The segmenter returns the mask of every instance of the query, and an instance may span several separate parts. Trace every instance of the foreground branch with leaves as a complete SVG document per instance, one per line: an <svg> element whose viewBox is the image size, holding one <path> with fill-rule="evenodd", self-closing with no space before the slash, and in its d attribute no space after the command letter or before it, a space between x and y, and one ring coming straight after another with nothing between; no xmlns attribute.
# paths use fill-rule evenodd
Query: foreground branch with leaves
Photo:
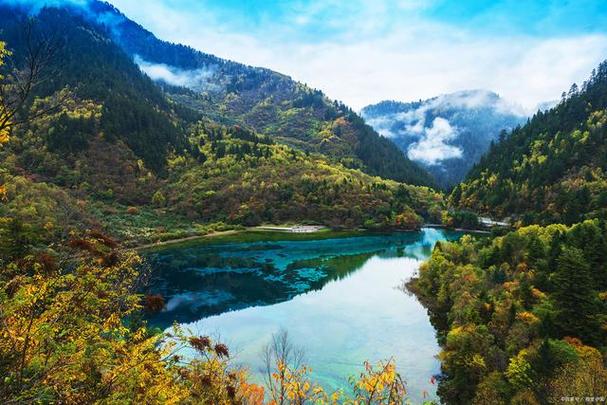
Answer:
<svg viewBox="0 0 607 405"><path fill-rule="evenodd" d="M144 304L156 309L158 298L143 297L137 293L147 278L140 257L132 252L121 250L117 243L103 234L91 232L84 237L70 240L71 255L62 260L51 251L32 253L15 262L4 263L0 277L0 368L3 378L0 382L0 395L6 404L39 403L192 403L215 404L263 404L266 399L272 404L340 403L361 404L400 404L406 393L404 383L391 360L374 367L367 363L359 378L352 377L353 395L349 396L342 391L329 394L320 386L309 379L310 369L303 364L303 356L289 342L286 332L279 333L265 351L268 371L267 394L263 387L249 382L247 370L231 365L229 348L205 336L194 336L176 325L169 333L154 333L140 320ZM184 348L194 348L195 356L182 355Z"/></svg>

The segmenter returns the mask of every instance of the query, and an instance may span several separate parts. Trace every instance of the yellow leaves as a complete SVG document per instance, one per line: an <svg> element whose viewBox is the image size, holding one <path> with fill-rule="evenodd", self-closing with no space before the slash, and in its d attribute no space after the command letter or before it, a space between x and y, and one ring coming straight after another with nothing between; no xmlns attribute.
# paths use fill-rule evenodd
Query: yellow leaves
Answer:
<svg viewBox="0 0 607 405"><path fill-rule="evenodd" d="M2 144L8 142L10 138L9 139L10 126L10 122L9 122L7 127L5 128L0 129L0 144ZM0 115L0 121L4 120L3 119Z"/></svg>
<svg viewBox="0 0 607 405"><path fill-rule="evenodd" d="M124 326L122 320L137 307L139 299L131 291L137 272L134 267L139 263L138 255L116 252L117 260L112 266L98 265L84 256L77 270L68 274L39 272L40 264L23 261L21 272L32 276L19 275L9 282L13 295L0 297L3 310L6 314L0 341L0 357L15 360L7 366L7 389L15 395L21 395L24 402L32 402L41 392L53 402L72 403L91 403L97 400L96 393L103 392L107 402L126 402L149 403L165 397L161 402L178 402L186 398L187 389L179 383L157 349L158 337L148 337L148 332L144 327L132 331ZM23 361L10 353L23 353Z"/></svg>
<svg viewBox="0 0 607 405"><path fill-rule="evenodd" d="M4 42L0 41L0 66L3 66L4 64L4 58L11 55L10 51L6 49L6 45ZM0 80L2 77L3 76L0 76Z"/></svg>
<svg viewBox="0 0 607 405"><path fill-rule="evenodd" d="M375 366L366 361L364 364L365 370L356 381L352 380L354 387L355 397L353 402L392 404L402 403L406 394L404 382L397 371L393 359L386 362L378 362Z"/></svg>
<svg viewBox="0 0 607 405"><path fill-rule="evenodd" d="M11 126L9 121L0 129L0 145L4 143L8 142L9 138L10 128ZM5 57L12 55L6 48L4 42L0 41L0 66L3 66L4 64ZM4 122L7 116L3 116L3 113L0 113L0 122ZM5 78L0 74L0 81Z"/></svg>
<svg viewBox="0 0 607 405"><path fill-rule="evenodd" d="M101 119L103 107L103 105L92 100L82 99L78 98L69 88L64 88L47 97L35 99L31 109L35 114L41 111L47 110L51 110L52 114L45 114L37 118L35 123L45 129L61 116L74 120L82 119L97 122ZM60 106L57 108L52 108L56 106Z"/></svg>
<svg viewBox="0 0 607 405"><path fill-rule="evenodd" d="M112 313L106 320L103 325L103 328L108 331L113 329L119 326L121 322L121 320L118 314L116 313Z"/></svg>
<svg viewBox="0 0 607 405"><path fill-rule="evenodd" d="M275 365L277 370L271 374L274 381L273 387L282 387L282 391L287 398L292 402L297 403L301 403L307 400L313 402L326 398L327 396L323 388L318 385L311 382L307 377L312 370L308 366L303 366L295 368L291 367L283 361L277 360ZM273 396L277 396L275 392Z"/></svg>
<svg viewBox="0 0 607 405"><path fill-rule="evenodd" d="M523 312L518 312L516 315L516 319L530 325L534 324L538 324L540 321L538 317L532 313L528 311L521 311Z"/></svg>
<svg viewBox="0 0 607 405"><path fill-rule="evenodd" d="M486 364L484 359L482 355L476 353L475 352L469 360L468 358L467 365L471 368L477 370L485 370L486 368Z"/></svg>
<svg viewBox="0 0 607 405"><path fill-rule="evenodd" d="M509 364L506 371L506 375L511 384L519 388L529 386L534 382L531 376L532 372L532 368L531 365L527 359L528 350L523 349L515 356L510 359Z"/></svg>
<svg viewBox="0 0 607 405"><path fill-rule="evenodd" d="M604 110L598 110L600 111L595 111L591 113L586 123L587 127L592 131L595 132L599 130L607 125L607 112Z"/></svg>
<svg viewBox="0 0 607 405"><path fill-rule="evenodd" d="M545 293L538 289L534 287L531 291L533 297L538 300L543 300L547 298L547 296Z"/></svg>
<svg viewBox="0 0 607 405"><path fill-rule="evenodd" d="M455 340L459 338L467 333L469 328L464 325L460 325L462 326L457 326L451 329L448 333L448 339L453 340Z"/></svg>

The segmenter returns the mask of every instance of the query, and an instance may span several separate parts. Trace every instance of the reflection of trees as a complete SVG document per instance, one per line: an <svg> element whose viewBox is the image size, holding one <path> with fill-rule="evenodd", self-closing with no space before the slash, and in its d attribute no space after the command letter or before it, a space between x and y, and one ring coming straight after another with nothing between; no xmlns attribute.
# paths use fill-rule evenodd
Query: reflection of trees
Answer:
<svg viewBox="0 0 607 405"><path fill-rule="evenodd" d="M191 322L206 317L253 306L271 305L287 301L300 294L320 290L329 282L343 280L358 270L372 257L390 258L397 257L417 257L409 251L411 247L421 247L420 234L413 238L411 233L362 238L355 244L351 243L313 246L294 253L287 248L277 249L275 244L270 246L271 253L264 255L264 250L257 246L243 245L206 247L201 249L173 249L152 255L148 259L152 261L155 272L149 293L153 294L160 293L168 300L172 297L183 296L182 304L170 311L152 315L151 323L157 326L169 326L174 322ZM289 255L309 258L291 261L285 268L277 263Z"/></svg>
<svg viewBox="0 0 607 405"><path fill-rule="evenodd" d="M319 290L325 286L328 282L345 279L351 274L362 267L370 258L378 254L380 251L348 255L344 255L315 259L308 261L294 262L286 270L294 270L300 268L313 268L325 274L325 276L315 280L299 280L310 284L308 291L312 291Z"/></svg>

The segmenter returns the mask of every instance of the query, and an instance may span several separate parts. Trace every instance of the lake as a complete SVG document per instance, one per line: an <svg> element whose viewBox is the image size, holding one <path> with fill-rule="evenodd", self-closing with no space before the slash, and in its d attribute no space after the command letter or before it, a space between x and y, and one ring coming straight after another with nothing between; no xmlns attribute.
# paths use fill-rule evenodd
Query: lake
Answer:
<svg viewBox="0 0 607 405"><path fill-rule="evenodd" d="M261 383L262 349L280 329L287 330L292 343L305 351L307 364L312 368L312 378L330 390L348 387L348 377L359 373L365 360L375 361L393 358L406 381L410 399L419 402L425 395L436 399L436 386L429 380L440 371L440 364L435 357L439 349L427 312L414 296L404 291L403 284L416 273L422 260L428 257L436 241L458 239L461 233L425 228L419 232L405 232L307 240L282 240L274 233L270 241L262 234L246 242L212 243L205 242L167 248L147 255L153 269L151 291L165 296L167 309L148 318L151 325L166 328L176 321L196 335L209 335L219 339L230 347L235 363L245 365L251 372L255 380ZM284 239L294 239L293 235L285 235Z"/></svg>

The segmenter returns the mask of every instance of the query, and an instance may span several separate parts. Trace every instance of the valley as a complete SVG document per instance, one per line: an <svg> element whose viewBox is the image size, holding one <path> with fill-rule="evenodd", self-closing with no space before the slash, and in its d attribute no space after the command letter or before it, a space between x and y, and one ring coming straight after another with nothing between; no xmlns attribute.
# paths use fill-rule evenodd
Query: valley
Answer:
<svg viewBox="0 0 607 405"><path fill-rule="evenodd" d="M386 5L353 25L349 19L370 6L290 4L181 3L167 12L163 0L154 0L136 9L129 0L0 0L0 373L0 399L2 403L281 405L325 404L546 405L589 398L602 404L607 393L607 61L595 63L589 48L604 60L601 23L596 30L566 41L547 22L571 14L571 30L578 29L576 13L550 13L539 3L543 24L522 23L496 4L489 11L502 16L505 30L489 35L481 23L487 11L475 10L462 27L427 12L450 8L445 4ZM549 39L526 54L521 39L539 41L542 34ZM395 60L412 57L418 58L386 76ZM239 62L270 58L272 69ZM313 80L305 84L301 70L302 54ZM435 71L446 56L458 69ZM579 86L570 79L595 68ZM552 103L556 86L572 86ZM228 59L205 52L220 45ZM255 36L273 27L260 48ZM462 55L437 52L445 43ZM184 41L165 41L166 28ZM501 41L477 42L472 33ZM578 45L587 56L568 57ZM130 18L118 8L119 3L138 16ZM385 50L403 40L410 47ZM289 55L269 52L287 45ZM599 3L593 17L607 13ZM329 78L328 89L314 88Z"/></svg>

